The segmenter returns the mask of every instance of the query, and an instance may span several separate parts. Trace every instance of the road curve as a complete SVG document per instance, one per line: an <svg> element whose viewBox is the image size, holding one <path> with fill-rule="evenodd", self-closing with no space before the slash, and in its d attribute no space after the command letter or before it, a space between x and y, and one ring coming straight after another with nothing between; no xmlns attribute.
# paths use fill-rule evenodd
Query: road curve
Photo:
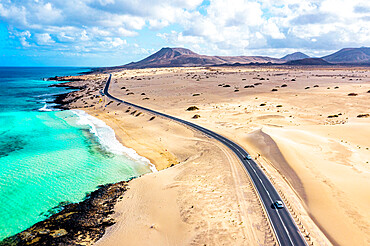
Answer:
<svg viewBox="0 0 370 246"><path fill-rule="evenodd" d="M279 245L284 246L292 245L293 246L307 245L307 244L289 212L285 207L281 209L277 209L272 206L273 202L277 200L282 200L273 185L254 161L245 159L248 154L243 148L234 142L214 132L190 122L156 111L125 101L111 95L108 91L112 75L110 74L103 91L104 95L111 99L163 117L173 120L191 127L221 142L233 151L242 163L249 175L258 193L276 235Z"/></svg>

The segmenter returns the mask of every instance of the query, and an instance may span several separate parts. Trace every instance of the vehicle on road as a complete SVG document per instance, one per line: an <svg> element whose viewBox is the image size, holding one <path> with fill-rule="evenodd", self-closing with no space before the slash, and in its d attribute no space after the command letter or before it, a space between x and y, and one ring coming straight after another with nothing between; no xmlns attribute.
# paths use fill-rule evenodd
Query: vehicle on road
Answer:
<svg viewBox="0 0 370 246"><path fill-rule="evenodd" d="M250 161L242 161L243 166L251 179L265 208L279 245L290 246L308 246L299 230L292 216L289 216L289 212L288 209L282 209L278 212L273 201L278 202L279 200L274 199L281 199L275 188L263 172L254 161ZM138 109L179 122L197 130L225 144L230 150L234 152L236 156L242 160L246 160L249 155L245 150L236 143L210 130L190 122L159 112L128 102L122 100L111 95L108 90L111 80L112 75L110 74L103 91L108 98ZM278 207L283 208L284 204L280 201ZM268 204L271 204L271 209L267 209ZM248 158L252 160L252 156Z"/></svg>
<svg viewBox="0 0 370 246"><path fill-rule="evenodd" d="M251 160L253 158L249 155L248 155L243 158L246 160Z"/></svg>
<svg viewBox="0 0 370 246"><path fill-rule="evenodd" d="M282 201L278 200L276 200L273 204L274 207L278 209L280 209L284 207L284 205Z"/></svg>

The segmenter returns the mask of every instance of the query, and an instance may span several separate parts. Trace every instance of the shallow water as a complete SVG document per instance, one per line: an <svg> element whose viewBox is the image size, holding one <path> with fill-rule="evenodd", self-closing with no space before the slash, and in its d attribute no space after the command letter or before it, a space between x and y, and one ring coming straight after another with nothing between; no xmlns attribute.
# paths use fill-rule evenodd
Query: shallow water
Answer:
<svg viewBox="0 0 370 246"><path fill-rule="evenodd" d="M55 82L43 81L42 78L58 75L74 74L87 70L78 68L0 68L0 200L0 239L12 235L25 229L56 211L55 207L62 202L77 202L82 200L88 192L95 190L98 185L125 180L150 172L152 167L147 159L137 155L135 151L124 147L116 140L113 130L103 122L81 111L48 111L53 107L48 103L53 95L67 90L63 88L51 88L47 86Z"/></svg>

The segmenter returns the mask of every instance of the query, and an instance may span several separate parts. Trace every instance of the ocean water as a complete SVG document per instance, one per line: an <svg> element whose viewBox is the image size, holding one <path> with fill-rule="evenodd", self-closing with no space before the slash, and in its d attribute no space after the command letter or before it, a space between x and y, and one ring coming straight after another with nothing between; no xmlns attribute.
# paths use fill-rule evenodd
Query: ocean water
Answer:
<svg viewBox="0 0 370 246"><path fill-rule="evenodd" d="M54 81L44 81L43 78L53 76L74 75L89 69L83 68L8 68L0 67L0 240L26 229L35 223L46 218L58 210L58 204L65 202L77 202L82 200L88 192L95 190L98 185L126 180L155 170L148 160L136 154L134 150L122 146L115 137L114 131L103 122L79 110L55 111L50 102L55 94L66 92L68 89L48 87Z"/></svg>

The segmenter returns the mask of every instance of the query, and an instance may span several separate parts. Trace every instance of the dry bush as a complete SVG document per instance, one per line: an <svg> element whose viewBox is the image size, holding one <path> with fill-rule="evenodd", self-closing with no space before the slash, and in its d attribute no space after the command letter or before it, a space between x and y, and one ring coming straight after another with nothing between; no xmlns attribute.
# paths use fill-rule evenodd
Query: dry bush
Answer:
<svg viewBox="0 0 370 246"><path fill-rule="evenodd" d="M192 111L199 110L199 108L195 106L191 106L187 108L187 111Z"/></svg>

